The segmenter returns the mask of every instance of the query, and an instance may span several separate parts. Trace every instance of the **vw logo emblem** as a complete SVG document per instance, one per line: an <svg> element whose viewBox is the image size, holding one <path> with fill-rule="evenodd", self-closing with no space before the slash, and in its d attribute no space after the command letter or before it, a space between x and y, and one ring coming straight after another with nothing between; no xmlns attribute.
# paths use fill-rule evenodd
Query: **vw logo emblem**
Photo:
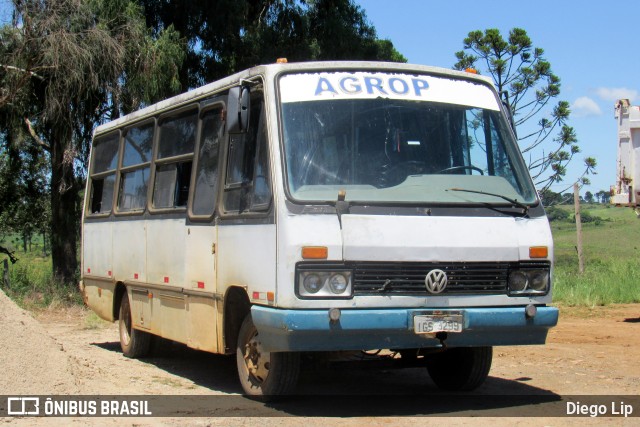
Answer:
<svg viewBox="0 0 640 427"><path fill-rule="evenodd" d="M438 269L434 269L427 274L425 278L425 283L427 291L433 294L438 294L443 292L447 285L447 277L445 272Z"/></svg>

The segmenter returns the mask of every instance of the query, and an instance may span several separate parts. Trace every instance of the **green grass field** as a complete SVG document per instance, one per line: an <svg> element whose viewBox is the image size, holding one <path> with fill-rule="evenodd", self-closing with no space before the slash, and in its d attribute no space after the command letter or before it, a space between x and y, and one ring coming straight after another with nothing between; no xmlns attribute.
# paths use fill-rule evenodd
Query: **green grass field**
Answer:
<svg viewBox="0 0 640 427"><path fill-rule="evenodd" d="M638 251L640 244L640 221L631 209L610 207L601 205L587 205L582 207L582 212L601 220L583 224L583 243L585 262L585 274L578 274L575 223L572 219L552 222L555 250L554 303L567 306L592 306L616 303L640 303L640 262ZM43 256L41 239L35 239L30 252L24 253L20 242L15 235L0 241L0 245L12 248L19 260L15 265L10 265L10 277L11 285L8 290L0 283L5 292L25 308L34 308L60 304L81 304L81 299L75 283L63 286L52 277L50 256ZM572 206L560 206L572 215Z"/></svg>
<svg viewBox="0 0 640 427"><path fill-rule="evenodd" d="M3 274L0 274L0 286L4 292L21 306L28 309L47 307L58 305L67 305L82 304L82 299L77 289L77 284L62 284L53 277L51 257L43 254L42 238L34 236L30 250L24 252L21 240L15 234L0 240L1 245L13 251L18 261L14 264L9 263L9 276L10 284L8 288L4 285ZM3 253L0 257L0 270L4 274L3 260L7 257Z"/></svg>
<svg viewBox="0 0 640 427"><path fill-rule="evenodd" d="M578 272L578 260L576 246L576 228L574 220L552 222L555 250L554 302L572 306L586 306L605 305L613 303L633 303L640 302L640 262L638 250L640 243L640 221L631 209L596 205L582 205L581 211L593 217L602 218L599 222L582 223L585 272L582 276ZM573 216L573 206L561 206L567 210Z"/></svg>

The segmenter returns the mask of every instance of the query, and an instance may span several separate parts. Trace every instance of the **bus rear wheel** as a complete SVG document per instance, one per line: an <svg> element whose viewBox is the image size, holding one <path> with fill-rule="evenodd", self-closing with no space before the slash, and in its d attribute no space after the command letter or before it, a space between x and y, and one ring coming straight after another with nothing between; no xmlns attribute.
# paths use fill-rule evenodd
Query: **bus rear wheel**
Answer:
<svg viewBox="0 0 640 427"><path fill-rule="evenodd" d="M126 290L122 295L119 314L119 331L121 348L125 356L131 358L137 358L146 356L149 353L151 341L151 334L142 331L134 329L132 325L131 308Z"/></svg>
<svg viewBox="0 0 640 427"><path fill-rule="evenodd" d="M481 385L486 379L489 373L492 362L492 347L465 347L461 348L451 348L439 353L432 355L427 365L428 372L436 385L443 390L458 391L470 391L475 389Z"/></svg>
<svg viewBox="0 0 640 427"><path fill-rule="evenodd" d="M265 351L262 345L259 334L249 313L240 327L236 351L236 360L239 379L245 394L267 400L271 399L277 396L291 393L297 384L300 368L300 354L293 352L271 352Z"/></svg>

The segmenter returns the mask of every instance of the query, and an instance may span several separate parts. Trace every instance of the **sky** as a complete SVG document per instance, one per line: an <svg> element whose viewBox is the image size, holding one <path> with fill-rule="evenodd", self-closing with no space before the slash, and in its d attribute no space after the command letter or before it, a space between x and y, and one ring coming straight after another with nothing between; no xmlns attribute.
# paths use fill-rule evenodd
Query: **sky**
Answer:
<svg viewBox="0 0 640 427"><path fill-rule="evenodd" d="M640 50L637 42L640 38L637 27L640 16L640 0L595 1L555 0L516 1L494 0L481 2L466 0L444 1L414 0L355 0L365 11L369 22L375 26L379 38L391 40L396 48L411 63L451 68L456 61L455 52L463 49L463 40L470 31L497 28L505 37L513 27L525 29L535 47L543 48L554 73L561 79L561 92L558 100L569 101L572 112L567 125L574 127L581 151L573 160L563 181L552 186L552 190L561 191L570 186L582 172L583 159L589 155L597 160L597 175L590 176L591 185L583 189L593 191L607 190L616 183L617 125L614 116L614 104L617 99L628 98L633 105L640 105Z"/></svg>

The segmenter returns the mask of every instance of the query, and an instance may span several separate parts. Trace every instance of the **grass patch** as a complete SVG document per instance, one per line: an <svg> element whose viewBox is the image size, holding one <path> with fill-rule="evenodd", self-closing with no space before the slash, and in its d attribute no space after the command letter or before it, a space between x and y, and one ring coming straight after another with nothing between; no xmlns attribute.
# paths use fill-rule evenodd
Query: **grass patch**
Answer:
<svg viewBox="0 0 640 427"><path fill-rule="evenodd" d="M102 329L110 326L112 324L102 319L93 311L89 311L84 320L84 329L91 330Z"/></svg>
<svg viewBox="0 0 640 427"><path fill-rule="evenodd" d="M640 303L640 266L638 261L606 259L604 260L592 260L586 264L584 274L578 274L578 269L571 266L559 264L555 270L553 296L554 301L571 306L589 306L606 305L616 303Z"/></svg>
<svg viewBox="0 0 640 427"><path fill-rule="evenodd" d="M570 306L593 306L617 303L640 303L640 262L638 258L638 246L640 246L640 222L632 210L599 205L581 207L581 211L594 218L600 218L600 221L593 221L582 225L585 274L578 274L578 260L576 246L576 229L574 220L552 222L555 253L554 302ZM562 207L573 216L573 206Z"/></svg>
<svg viewBox="0 0 640 427"><path fill-rule="evenodd" d="M52 271L51 258L36 255L32 252L15 252L19 260L14 264L9 264L9 278L10 284L8 289L2 281L2 290L21 307L30 310L54 306L83 305L82 298L75 286L62 283L53 276Z"/></svg>

